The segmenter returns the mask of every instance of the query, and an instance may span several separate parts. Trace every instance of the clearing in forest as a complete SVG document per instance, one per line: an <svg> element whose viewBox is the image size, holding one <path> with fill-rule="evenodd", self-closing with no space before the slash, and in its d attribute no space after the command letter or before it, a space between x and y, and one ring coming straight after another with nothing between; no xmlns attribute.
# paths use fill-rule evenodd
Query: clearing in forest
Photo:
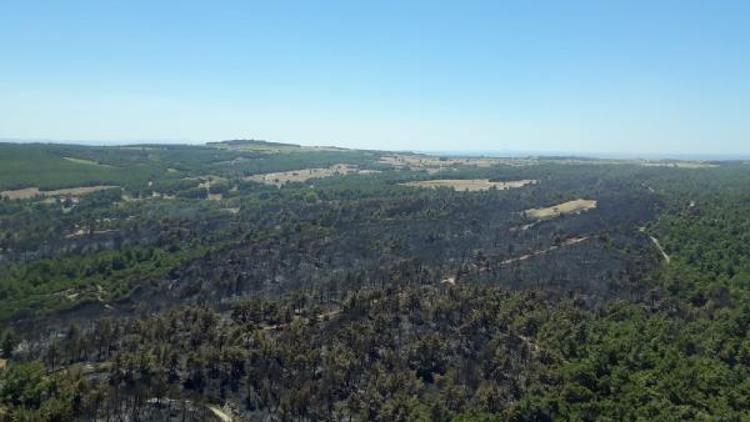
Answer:
<svg viewBox="0 0 750 422"><path fill-rule="evenodd" d="M536 180L524 180L501 182L495 182L488 179L439 179L435 180L419 181L403 183L401 185L406 186L424 188L434 188L447 187L452 188L458 191L486 191L494 188L498 190L506 190L514 188L518 188L537 183Z"/></svg>
<svg viewBox="0 0 750 422"><path fill-rule="evenodd" d="M366 174L379 172L374 170L364 170L360 169L356 166L345 164L337 164L326 168L312 168L281 172L276 172L261 174L245 177L245 180L274 185L280 187L287 183L294 182L304 182L310 179L328 177L336 175L357 174Z"/></svg>
<svg viewBox="0 0 750 422"><path fill-rule="evenodd" d="M578 213L592 209L597 207L597 200L579 199L544 208L535 208L527 210L524 212L527 217L538 219L543 219L554 218L564 214Z"/></svg>
<svg viewBox="0 0 750 422"><path fill-rule="evenodd" d="M96 161L86 159L71 157L63 157L63 159L72 162L76 163L102 167L112 167L112 166L105 164L100 163Z"/></svg>
<svg viewBox="0 0 750 422"><path fill-rule="evenodd" d="M39 196L47 197L74 196L83 195L109 189L115 188L118 186L104 185L70 188L47 191L41 191L39 188L35 187L13 190L9 190L0 192L0 197L12 200L17 199L27 199Z"/></svg>

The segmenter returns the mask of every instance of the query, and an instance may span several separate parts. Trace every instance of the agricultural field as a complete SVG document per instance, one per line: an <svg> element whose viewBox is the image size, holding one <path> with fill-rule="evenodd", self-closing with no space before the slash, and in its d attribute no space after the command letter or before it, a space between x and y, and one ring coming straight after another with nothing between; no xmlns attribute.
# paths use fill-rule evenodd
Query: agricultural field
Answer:
<svg viewBox="0 0 750 422"><path fill-rule="evenodd" d="M326 168L308 168L290 171L274 172L261 174L245 177L244 180L251 181L273 185L280 187L288 183L303 182L313 179L329 177L337 175L358 174L368 174L377 173L377 170L364 170L352 165L342 164L336 164Z"/></svg>
<svg viewBox="0 0 750 422"><path fill-rule="evenodd" d="M597 207L597 200L577 199L548 207L527 209L524 213L527 217L535 219L545 219L558 217L562 215L584 212Z"/></svg>
<svg viewBox="0 0 750 422"><path fill-rule="evenodd" d="M439 179L435 180L408 182L401 184L405 186L424 188L440 188L444 187L453 189L457 191L486 191L491 189L504 190L523 187L526 186L536 184L536 180L524 180L500 182L487 179Z"/></svg>

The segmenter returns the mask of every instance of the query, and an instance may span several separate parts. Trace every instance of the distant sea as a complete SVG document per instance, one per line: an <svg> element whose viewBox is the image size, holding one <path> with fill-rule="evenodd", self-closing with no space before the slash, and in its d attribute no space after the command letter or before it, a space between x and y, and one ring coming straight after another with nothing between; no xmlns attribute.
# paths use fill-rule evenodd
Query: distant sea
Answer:
<svg viewBox="0 0 750 422"><path fill-rule="evenodd" d="M741 154L723 153L714 154L684 153L615 153L593 152L549 151L499 150L458 150L454 151L438 150L423 150L414 152L441 156L498 157L511 157L515 158L526 157L559 157L582 158L608 159L623 160L687 160L720 161L750 160L750 153Z"/></svg>
<svg viewBox="0 0 750 422"><path fill-rule="evenodd" d="M30 139L8 138L0 138L0 142L15 143L48 143L74 145L95 146L118 146L129 145L152 144L190 145L201 145L206 143L206 141L199 141L183 139L154 139L132 140L76 140L72 139L68 140L50 139Z"/></svg>

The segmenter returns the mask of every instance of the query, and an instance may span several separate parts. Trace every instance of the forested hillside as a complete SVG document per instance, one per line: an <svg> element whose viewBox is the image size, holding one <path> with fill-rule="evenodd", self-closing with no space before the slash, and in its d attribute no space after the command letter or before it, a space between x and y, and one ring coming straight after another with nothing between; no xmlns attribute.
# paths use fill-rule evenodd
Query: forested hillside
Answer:
<svg viewBox="0 0 750 422"><path fill-rule="evenodd" d="M744 420L750 418L750 165L739 162L628 161L558 158L443 157L240 140L196 146L85 147L69 145L0 145L0 419L21 420L483 420Z"/></svg>

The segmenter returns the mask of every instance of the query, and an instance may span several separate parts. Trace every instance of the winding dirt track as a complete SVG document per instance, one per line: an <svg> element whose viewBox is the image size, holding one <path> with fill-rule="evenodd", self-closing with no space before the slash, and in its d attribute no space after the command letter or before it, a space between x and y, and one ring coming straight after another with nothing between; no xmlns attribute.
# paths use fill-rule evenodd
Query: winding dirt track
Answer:
<svg viewBox="0 0 750 422"><path fill-rule="evenodd" d="M663 257L666 263L668 264L672 261L671 260L670 256L667 254L658 240L658 239L653 236L649 236L652 241L655 245Z"/></svg>
<svg viewBox="0 0 750 422"><path fill-rule="evenodd" d="M588 239L590 237L576 237L568 239L559 245L555 245L548 248L536 251L532 253L513 258L507 259L499 263L503 266L511 264L517 262L524 261L533 257L540 256L555 250L561 247L574 245L582 242Z"/></svg>
<svg viewBox="0 0 750 422"><path fill-rule="evenodd" d="M223 422L232 422L233 418L232 417L228 415L218 407L213 405L209 405L206 407Z"/></svg>

